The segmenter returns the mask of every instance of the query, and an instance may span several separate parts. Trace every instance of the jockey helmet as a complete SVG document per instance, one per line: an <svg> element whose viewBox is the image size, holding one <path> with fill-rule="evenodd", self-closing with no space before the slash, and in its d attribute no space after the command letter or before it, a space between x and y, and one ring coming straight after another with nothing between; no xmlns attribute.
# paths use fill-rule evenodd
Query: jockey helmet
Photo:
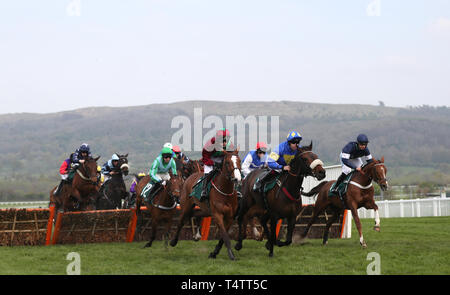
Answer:
<svg viewBox="0 0 450 295"><path fill-rule="evenodd" d="M357 138L357 142L361 144L366 144L366 146L369 141L368 138L365 134L359 134Z"/></svg>
<svg viewBox="0 0 450 295"><path fill-rule="evenodd" d="M216 132L216 137L222 137L224 139L228 139L230 137L230 133L228 129L224 128L221 129Z"/></svg>
<svg viewBox="0 0 450 295"><path fill-rule="evenodd" d="M101 167L99 166L97 166L97 172L101 172Z"/></svg>
<svg viewBox="0 0 450 295"><path fill-rule="evenodd" d="M164 148L168 148L172 150L173 147L171 143L169 142L168 142L164 144L163 147Z"/></svg>
<svg viewBox="0 0 450 295"><path fill-rule="evenodd" d="M142 172L138 174L138 177L142 177L146 176L146 174Z"/></svg>
<svg viewBox="0 0 450 295"><path fill-rule="evenodd" d="M268 147L267 146L264 142L258 142L256 146L256 148L257 152L259 150L265 152L266 152Z"/></svg>
<svg viewBox="0 0 450 295"><path fill-rule="evenodd" d="M84 143L80 146L79 151L81 152L85 152L89 153L90 149L89 145L86 143Z"/></svg>
<svg viewBox="0 0 450 295"><path fill-rule="evenodd" d="M161 154L163 158L168 156L172 156L173 154L173 152L171 148L165 147L161 150Z"/></svg>
<svg viewBox="0 0 450 295"><path fill-rule="evenodd" d="M180 147L175 145L176 146L173 146L172 150L174 151L172 152L178 153L182 152L181 151Z"/></svg>
<svg viewBox="0 0 450 295"><path fill-rule="evenodd" d="M113 161L117 160L118 162L119 158L117 154L113 154L111 160Z"/></svg>
<svg viewBox="0 0 450 295"><path fill-rule="evenodd" d="M292 131L288 134L287 139L287 141L290 142L295 142L299 143L302 139L302 136L296 131Z"/></svg>

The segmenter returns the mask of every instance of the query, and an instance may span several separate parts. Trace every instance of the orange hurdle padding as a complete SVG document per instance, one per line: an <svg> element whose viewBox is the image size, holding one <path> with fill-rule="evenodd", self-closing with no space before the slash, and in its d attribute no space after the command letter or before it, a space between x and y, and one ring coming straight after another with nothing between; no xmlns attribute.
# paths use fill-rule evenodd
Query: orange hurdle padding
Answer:
<svg viewBox="0 0 450 295"><path fill-rule="evenodd" d="M59 232L61 225L62 215L65 213L57 213L57 216L54 229L52 240L52 245L55 245L59 234Z"/></svg>
<svg viewBox="0 0 450 295"><path fill-rule="evenodd" d="M47 229L45 245L50 245L51 241L52 229L53 225L53 221L55 210L55 204L51 204L49 207L50 213L47 225Z"/></svg>
<svg viewBox="0 0 450 295"><path fill-rule="evenodd" d="M279 233L282 223L282 219L279 219L279 220L276 227L276 237L278 238Z"/></svg>
<svg viewBox="0 0 450 295"><path fill-rule="evenodd" d="M132 214L132 215L130 219L129 225L127 233L126 242L130 242L129 243L133 242L136 228L137 222L137 217L136 210L134 207L132 210L131 208Z"/></svg>
<svg viewBox="0 0 450 295"><path fill-rule="evenodd" d="M201 240L208 240L209 232L210 231L211 217L205 217L202 219L201 230Z"/></svg>
<svg viewBox="0 0 450 295"><path fill-rule="evenodd" d="M346 225L348 210L344 210L343 219L341 229L340 237L341 239L343 238L345 223Z"/></svg>

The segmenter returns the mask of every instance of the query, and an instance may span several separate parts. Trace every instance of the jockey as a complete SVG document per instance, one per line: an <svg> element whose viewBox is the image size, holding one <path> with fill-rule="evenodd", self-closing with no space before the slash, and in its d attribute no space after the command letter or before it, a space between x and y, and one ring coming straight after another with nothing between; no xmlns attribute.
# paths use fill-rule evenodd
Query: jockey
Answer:
<svg viewBox="0 0 450 295"><path fill-rule="evenodd" d="M248 174L255 169L268 166L267 165L267 154L266 156L267 149L267 145L263 142L258 142L256 146L256 150L250 151L245 157L242 162L241 166L241 170L245 178Z"/></svg>
<svg viewBox="0 0 450 295"><path fill-rule="evenodd" d="M70 182L69 175L71 168L76 169L79 165L80 163L84 163L84 159L90 157L91 157L90 148L88 144L87 143L83 143L75 152L71 154L69 158L65 160L64 161L60 167L60 175L62 179L57 188L53 193L55 196L59 195L59 194L64 183L69 182Z"/></svg>
<svg viewBox="0 0 450 295"><path fill-rule="evenodd" d="M187 164L189 162L189 158L183 153L182 154L181 150L179 146L173 146L172 151L174 152L175 156L176 159L180 160L183 164Z"/></svg>
<svg viewBox="0 0 450 295"><path fill-rule="evenodd" d="M170 179L169 171L171 170L173 175L177 175L176 163L173 157L173 150L169 147L163 147L163 148L158 156L153 162L149 170L149 174L151 179L149 185L150 183L151 189L149 196L151 196L155 192Z"/></svg>
<svg viewBox="0 0 450 295"><path fill-rule="evenodd" d="M217 131L215 137L212 137L204 146L202 152L202 158L201 160L204 164L204 171L205 179L203 182L203 186L202 190L201 199L204 199L206 196L206 189L207 185L212 178L215 173L215 169L214 168L221 165L223 161L224 155L224 150L234 150L234 146L230 138L231 138L230 133L227 129L224 128Z"/></svg>
<svg viewBox="0 0 450 295"><path fill-rule="evenodd" d="M64 183L69 182L68 175L69 177L70 163L70 158L66 158L68 159L64 160L60 167L59 174L60 172L61 180L57 188L54 192L53 194L56 196L59 195L59 194Z"/></svg>
<svg viewBox="0 0 450 295"><path fill-rule="evenodd" d="M291 131L288 135L286 141L280 144L274 150L268 157L268 167L272 170L269 170L261 174L260 180L255 183L254 188L255 191L261 190L265 189L263 183L270 179L270 175L274 175L274 173L270 173L274 170L279 171L279 170L286 171L290 171L289 163L295 156L300 145L300 141L303 139L299 132L295 131Z"/></svg>
<svg viewBox="0 0 450 295"><path fill-rule="evenodd" d="M135 205L136 197L136 188L138 181L139 180L144 177L146 176L146 174L141 172L141 173L138 174L137 177L135 177L130 187L130 200L128 205L130 206L134 206Z"/></svg>
<svg viewBox="0 0 450 295"><path fill-rule="evenodd" d="M367 136L364 134L359 134L357 137L357 142L353 141L346 144L342 150L340 156L342 167L342 172L335 184L331 192L336 193L339 186L348 174L354 170L361 171L361 167L365 162L369 163L373 161L372 156L367 146L369 141Z"/></svg>
<svg viewBox="0 0 450 295"><path fill-rule="evenodd" d="M72 162L73 166L78 167L80 163L81 164L84 163L85 159L91 157L90 148L88 144L87 143L83 143L71 156L71 164Z"/></svg>
<svg viewBox="0 0 450 295"><path fill-rule="evenodd" d="M117 154L113 154L111 159L106 162L102 167L101 170L102 175L104 175L105 179L105 184L112 176L113 175L119 173L118 171L119 157Z"/></svg>

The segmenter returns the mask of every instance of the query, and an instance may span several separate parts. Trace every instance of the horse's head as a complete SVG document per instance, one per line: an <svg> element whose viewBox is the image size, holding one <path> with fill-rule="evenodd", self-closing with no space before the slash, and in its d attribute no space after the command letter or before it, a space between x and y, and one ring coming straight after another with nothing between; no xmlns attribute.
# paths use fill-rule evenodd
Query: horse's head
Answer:
<svg viewBox="0 0 450 295"><path fill-rule="evenodd" d="M86 158L83 164L82 164L84 176L92 182L95 183L97 183L98 178L97 177L97 162L100 157L99 155L97 158L94 158L90 157Z"/></svg>
<svg viewBox="0 0 450 295"><path fill-rule="evenodd" d="M385 192L388 188L388 182L386 178L387 170L387 169L384 164L384 157L383 157L379 160L374 159L371 164L372 164L372 168L371 171L370 169L371 177L380 187Z"/></svg>
<svg viewBox="0 0 450 295"><path fill-rule="evenodd" d="M291 168L291 173L297 175L312 176L320 180L324 179L326 175L325 169L323 167L323 163L316 154L312 152L312 140L309 146L304 146L299 148L297 153L293 160L289 163Z"/></svg>
<svg viewBox="0 0 450 295"><path fill-rule="evenodd" d="M129 167L127 158L128 156L128 154L124 155L120 155L116 153L117 154L119 158L118 167L119 167L122 174L124 175L128 175L129 171Z"/></svg>
<svg viewBox="0 0 450 295"><path fill-rule="evenodd" d="M238 154L239 152L237 148L235 151L229 152L225 150L224 152L224 156L222 168L222 173L227 176L233 181L239 183L242 181L241 176L241 161Z"/></svg>
<svg viewBox="0 0 450 295"><path fill-rule="evenodd" d="M168 195L178 201L180 200L182 185L183 187L183 181L181 176L179 175L173 175L172 172L169 172L170 178L167 185L167 191Z"/></svg>

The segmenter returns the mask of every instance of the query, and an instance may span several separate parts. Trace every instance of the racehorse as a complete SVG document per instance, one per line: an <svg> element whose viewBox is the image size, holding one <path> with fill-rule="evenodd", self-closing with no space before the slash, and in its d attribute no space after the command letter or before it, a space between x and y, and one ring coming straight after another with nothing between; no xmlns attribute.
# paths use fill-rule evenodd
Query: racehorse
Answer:
<svg viewBox="0 0 450 295"><path fill-rule="evenodd" d="M64 184L61 193L57 196L53 196L54 188L50 193L50 204L55 203L55 209L61 212L95 210L95 206L98 195L97 161L100 157L94 158L90 157L77 167L71 184L69 183Z"/></svg>
<svg viewBox="0 0 450 295"><path fill-rule="evenodd" d="M349 183L347 191L342 200L336 195L329 197L328 195L330 188L335 181L326 181L322 182L308 192L301 195L310 196L318 194L314 207L313 214L311 219L301 236L302 243L307 235L310 228L320 213L329 208L333 211L333 215L327 222L323 238L323 243L325 246L328 242L328 235L331 224L336 221L345 209L350 209L360 236L360 243L363 248L368 247L363 237L361 223L358 214L357 209L361 207L375 210L375 224L374 229L380 232L380 220L377 206L374 201L374 189L372 185L372 180L379 184L380 188L385 192L388 187L388 183L386 177L387 170L384 164L384 157L379 160L375 159L361 167L361 172L355 171Z"/></svg>
<svg viewBox="0 0 450 295"><path fill-rule="evenodd" d="M267 192L266 197L261 196L260 192L256 192L252 189L256 180L263 172L263 169L257 169L253 171L248 175L243 183L242 190L243 195L240 209L237 216L239 227L239 237L234 249L239 250L242 248L242 242L246 235L246 230L248 219L255 217L259 217L261 224L268 239L266 247L269 251L269 256L273 257L273 247L275 243L279 246L286 246L292 244L292 237L296 219L302 208L302 202L300 194L304 177L308 176L312 176L320 180L325 177L325 171L323 167L323 163L316 154L312 152L312 141L309 146L299 147L295 157L289 162L290 172L282 172L278 180L276 185ZM276 225L279 219L287 218L288 223L287 229L286 242L276 241ZM270 221L270 232L267 226L267 221Z"/></svg>
<svg viewBox="0 0 450 295"><path fill-rule="evenodd" d="M136 213L140 214L140 204L144 202L151 217L151 232L150 241L143 247L151 247L153 241L156 237L158 227L162 222L166 222L166 231L164 236L166 245L167 245L173 217L176 212L176 207L180 197L181 189L183 181L180 175L174 175L169 171L170 178L164 187L157 192L155 196L149 200L145 201L140 197L143 189L150 179L150 176L146 176L142 178L137 185L136 191L136 195L139 196L139 202L137 202Z"/></svg>
<svg viewBox="0 0 450 295"><path fill-rule="evenodd" d="M111 178L104 183L101 187L99 193L99 198L97 199L96 210L113 209L118 209L122 208L122 199L125 199L128 195L123 177L123 175L128 175L129 171L129 167L127 158L128 154L124 155L120 155L116 153L119 157L119 161L117 167L112 169Z"/></svg>
<svg viewBox="0 0 450 295"><path fill-rule="evenodd" d="M188 177L183 186L180 202L181 202L181 215L174 238L170 242L170 246L176 246L181 229L186 221L193 217L203 217L212 216L214 221L220 232L221 237L213 252L209 253L209 258L216 258L225 242L228 251L228 255L231 260L236 259L232 251L230 237L228 233L232 223L238 206L237 193L235 186L241 179L240 165L241 161L238 154L238 149L232 152L224 151L224 158L220 169L211 183L212 187L209 193L209 200L200 202L197 198L189 196L191 194L193 187L203 175L203 173L195 173ZM195 205L199 206L201 210L194 210Z"/></svg>
<svg viewBox="0 0 450 295"><path fill-rule="evenodd" d="M186 163L181 163L181 165L180 170L182 174L182 176L184 180L188 178L191 175L197 172L203 172L203 167L204 165L202 161L200 160L190 160ZM179 161L181 162L181 160L177 160ZM178 171L178 167L177 165L177 169Z"/></svg>

